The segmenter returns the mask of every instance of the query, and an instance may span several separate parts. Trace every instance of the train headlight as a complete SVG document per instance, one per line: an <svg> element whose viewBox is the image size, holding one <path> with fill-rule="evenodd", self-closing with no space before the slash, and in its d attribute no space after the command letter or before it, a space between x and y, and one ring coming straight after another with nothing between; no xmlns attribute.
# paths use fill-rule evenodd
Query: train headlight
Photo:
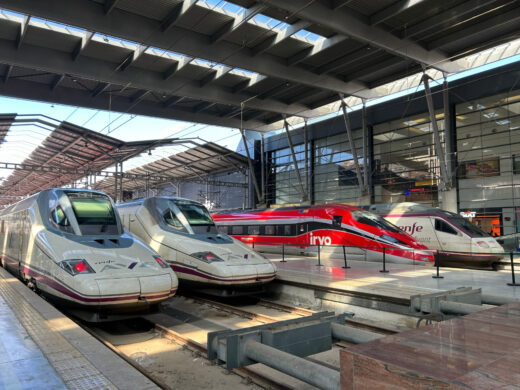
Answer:
<svg viewBox="0 0 520 390"><path fill-rule="evenodd" d="M157 262L161 267L162 268L169 268L169 265L159 257L155 256L154 257Z"/></svg>
<svg viewBox="0 0 520 390"><path fill-rule="evenodd" d="M208 263L217 262L223 262L224 260L218 256L211 252L195 252L197 253L192 253L191 256Z"/></svg>
<svg viewBox="0 0 520 390"><path fill-rule="evenodd" d="M59 266L67 272L73 276L78 274L82 274L95 273L95 272L90 266L86 260L82 259L71 259L69 260L64 260L59 262Z"/></svg>

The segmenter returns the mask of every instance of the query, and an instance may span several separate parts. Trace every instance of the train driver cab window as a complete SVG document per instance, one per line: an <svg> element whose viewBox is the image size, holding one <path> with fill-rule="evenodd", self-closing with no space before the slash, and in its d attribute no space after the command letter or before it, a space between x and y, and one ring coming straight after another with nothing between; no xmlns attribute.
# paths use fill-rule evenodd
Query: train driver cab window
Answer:
<svg viewBox="0 0 520 390"><path fill-rule="evenodd" d="M73 213L82 235L113 234L120 234L120 228L110 198L104 194L86 191L67 191L65 192L70 202ZM65 222L69 223L70 221Z"/></svg>
<svg viewBox="0 0 520 390"><path fill-rule="evenodd" d="M454 228L444 221L439 219L435 219L435 230L438 231L450 234L457 235L457 231Z"/></svg>
<svg viewBox="0 0 520 390"><path fill-rule="evenodd" d="M337 227L341 227L342 217L341 215L334 215L332 221L332 225Z"/></svg>

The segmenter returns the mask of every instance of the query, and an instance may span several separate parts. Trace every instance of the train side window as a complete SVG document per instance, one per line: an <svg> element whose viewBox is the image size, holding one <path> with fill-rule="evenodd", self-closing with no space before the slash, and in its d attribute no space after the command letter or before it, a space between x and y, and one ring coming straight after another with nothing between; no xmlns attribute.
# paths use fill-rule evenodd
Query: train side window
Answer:
<svg viewBox="0 0 520 390"><path fill-rule="evenodd" d="M58 206L52 210L50 219L58 229L68 232L73 232L73 230L67 217L61 206Z"/></svg>
<svg viewBox="0 0 520 390"><path fill-rule="evenodd" d="M287 236L293 236L293 226L295 225L284 225L284 235Z"/></svg>
<svg viewBox="0 0 520 390"><path fill-rule="evenodd" d="M275 227L276 232L276 236L283 236L284 234L284 225L283 225L279 224L281 225L276 225L276 229Z"/></svg>
<svg viewBox="0 0 520 390"><path fill-rule="evenodd" d="M228 226L226 225L218 225L217 227L219 232L224 234L228 234L229 230L228 231Z"/></svg>
<svg viewBox="0 0 520 390"><path fill-rule="evenodd" d="M334 215L332 221L332 225L334 226L341 227L342 217L341 215Z"/></svg>
<svg viewBox="0 0 520 390"><path fill-rule="evenodd" d="M265 235L275 235L275 226L273 225L266 225L265 228Z"/></svg>
<svg viewBox="0 0 520 390"><path fill-rule="evenodd" d="M457 231L452 227L444 221L439 219L435 219L435 230L446 233L450 234L457 235Z"/></svg>
<svg viewBox="0 0 520 390"><path fill-rule="evenodd" d="M235 225L233 226L232 227L232 234L235 235L242 235L244 230L242 225Z"/></svg>
<svg viewBox="0 0 520 390"><path fill-rule="evenodd" d="M256 225L251 225L247 227L247 234L250 235L259 235L260 233L260 226Z"/></svg>

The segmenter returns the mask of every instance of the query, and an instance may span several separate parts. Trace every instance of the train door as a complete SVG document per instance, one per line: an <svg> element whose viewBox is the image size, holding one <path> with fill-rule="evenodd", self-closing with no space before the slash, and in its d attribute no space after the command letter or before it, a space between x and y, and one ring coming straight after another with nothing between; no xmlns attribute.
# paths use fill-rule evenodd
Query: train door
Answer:
<svg viewBox="0 0 520 390"><path fill-rule="evenodd" d="M439 242L439 250L445 251L468 252L471 250L471 243L469 239L463 239L462 234L454 227L443 219L436 217L431 217L433 226L434 226L435 234Z"/></svg>

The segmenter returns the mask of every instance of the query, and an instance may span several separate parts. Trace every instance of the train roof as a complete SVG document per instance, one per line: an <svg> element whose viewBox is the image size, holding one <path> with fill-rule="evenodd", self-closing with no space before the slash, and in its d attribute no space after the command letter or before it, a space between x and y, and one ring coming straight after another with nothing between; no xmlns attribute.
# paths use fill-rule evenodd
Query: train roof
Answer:
<svg viewBox="0 0 520 390"><path fill-rule="evenodd" d="M340 208L348 210L359 209L359 207L338 203L327 203L329 204L309 205L297 206L293 206L273 208L249 209L238 209L222 210L212 213L217 215L222 214L230 214L253 213L260 213L266 211L276 212L279 211L305 210L311 209L316 210L328 208Z"/></svg>
<svg viewBox="0 0 520 390"><path fill-rule="evenodd" d="M51 189L46 189L38 192L22 200L7 207L0 211L0 215L2 215L17 211L22 210L28 207L37 199L42 195L49 192L53 192L58 190L70 192L85 192L101 194L107 195L103 192L98 190L83 189L63 188L49 188Z"/></svg>
<svg viewBox="0 0 520 390"><path fill-rule="evenodd" d="M408 202L402 202L400 203L393 203L379 204L367 205L359 206L364 209L377 214L382 213L439 213L445 211L438 208L436 208L426 205L418 203Z"/></svg>
<svg viewBox="0 0 520 390"><path fill-rule="evenodd" d="M186 201L198 204L198 205L202 205L203 204L199 202L191 199L179 197L171 196L152 196L154 197L141 198L125 202L121 202L116 205L116 206L121 207L128 207L136 205L141 205L143 204L145 200L155 198L159 199L178 200Z"/></svg>

